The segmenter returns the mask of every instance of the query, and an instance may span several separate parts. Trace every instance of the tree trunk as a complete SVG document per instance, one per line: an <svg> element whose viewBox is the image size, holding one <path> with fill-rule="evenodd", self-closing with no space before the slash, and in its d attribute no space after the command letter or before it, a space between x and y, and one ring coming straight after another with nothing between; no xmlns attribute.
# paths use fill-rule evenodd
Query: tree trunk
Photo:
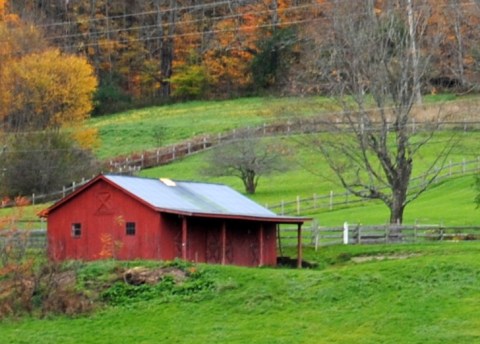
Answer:
<svg viewBox="0 0 480 344"><path fill-rule="evenodd" d="M256 190L255 175L251 173L245 178L244 182L245 186L245 191L249 194L254 194Z"/></svg>
<svg viewBox="0 0 480 344"><path fill-rule="evenodd" d="M400 201L394 199L392 204L390 207L390 224L402 224L403 222L403 216L405 205Z"/></svg>

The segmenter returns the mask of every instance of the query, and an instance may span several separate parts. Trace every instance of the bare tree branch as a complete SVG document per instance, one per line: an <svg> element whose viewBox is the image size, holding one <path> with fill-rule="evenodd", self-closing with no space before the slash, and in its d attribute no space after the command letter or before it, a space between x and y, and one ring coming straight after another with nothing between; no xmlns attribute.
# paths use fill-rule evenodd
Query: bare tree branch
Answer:
<svg viewBox="0 0 480 344"><path fill-rule="evenodd" d="M405 206L415 199L429 187L436 177L435 168L438 163L443 165L452 145L452 140L448 140L441 152L426 170L430 174L419 188L411 189L410 182L415 157L434 136L439 127L439 120L434 117L428 131L416 133L411 129L412 107L419 102L418 93L420 83L427 70L429 58L423 45L429 11L426 3L412 13L411 0L396 1L396 6L388 6L377 12L370 1L370 10L361 9L347 20L345 14L352 11L352 3L337 2L333 19L333 34L323 47L329 52L323 62L329 70L332 93L336 96L344 110L343 116L324 123L330 127L330 133L317 134L311 144L318 148L341 183L350 193L363 198L380 199L390 210L390 223L402 223Z"/></svg>

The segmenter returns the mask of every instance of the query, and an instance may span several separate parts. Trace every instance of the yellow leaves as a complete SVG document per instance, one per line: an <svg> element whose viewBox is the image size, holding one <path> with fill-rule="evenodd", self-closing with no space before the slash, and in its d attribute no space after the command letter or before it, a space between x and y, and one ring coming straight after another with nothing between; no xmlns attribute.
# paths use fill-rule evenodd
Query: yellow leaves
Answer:
<svg viewBox="0 0 480 344"><path fill-rule="evenodd" d="M10 61L8 67L0 71L0 99L0 118L6 118L11 130L58 128L66 124L78 123L88 117L92 108L92 97L97 85L97 81L92 68L84 58L71 55L61 54L57 49L51 49L43 52L30 54L17 60Z"/></svg>
<svg viewBox="0 0 480 344"><path fill-rule="evenodd" d="M75 130L73 134L73 138L79 145L82 149L92 150L100 146L100 140L97 128L80 128L82 129Z"/></svg>

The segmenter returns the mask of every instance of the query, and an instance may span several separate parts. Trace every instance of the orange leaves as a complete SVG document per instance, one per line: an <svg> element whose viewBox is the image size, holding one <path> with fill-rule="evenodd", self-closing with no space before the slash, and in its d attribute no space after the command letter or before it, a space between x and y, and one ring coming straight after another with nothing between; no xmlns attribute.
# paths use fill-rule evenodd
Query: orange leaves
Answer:
<svg viewBox="0 0 480 344"><path fill-rule="evenodd" d="M14 24L18 24L20 20L19 21L19 17L15 14L9 13L8 11L8 7L6 1L7 0L0 0L0 22L4 22Z"/></svg>
<svg viewBox="0 0 480 344"><path fill-rule="evenodd" d="M99 256L100 259L113 259L117 257L119 252L123 246L123 243L120 241L114 241L112 235L107 233L103 233L100 235L100 239L102 246Z"/></svg>
<svg viewBox="0 0 480 344"><path fill-rule="evenodd" d="M106 233L102 233L100 236L100 239L102 247L100 252L99 254L99 258L102 259L108 259L113 258L114 254L114 243L113 239L111 235Z"/></svg>
<svg viewBox="0 0 480 344"><path fill-rule="evenodd" d="M6 0L0 0L0 21L3 21L5 16L6 4L5 5Z"/></svg>

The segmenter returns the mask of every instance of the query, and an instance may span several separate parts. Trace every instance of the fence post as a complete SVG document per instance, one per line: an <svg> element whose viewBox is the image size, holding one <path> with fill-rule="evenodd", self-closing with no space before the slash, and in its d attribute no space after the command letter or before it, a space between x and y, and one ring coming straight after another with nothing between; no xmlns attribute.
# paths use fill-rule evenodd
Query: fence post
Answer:
<svg viewBox="0 0 480 344"><path fill-rule="evenodd" d="M357 224L356 230L357 236L357 244L361 244L361 228L360 224Z"/></svg>
<svg viewBox="0 0 480 344"><path fill-rule="evenodd" d="M32 205L35 205L35 193L33 193L32 196Z"/></svg>
<svg viewBox="0 0 480 344"><path fill-rule="evenodd" d="M144 165L144 155L142 152L141 159L141 166L143 169Z"/></svg>
<svg viewBox="0 0 480 344"><path fill-rule="evenodd" d="M159 151L157 148L156 153L156 162L158 165L159 161Z"/></svg>
<svg viewBox="0 0 480 344"><path fill-rule="evenodd" d="M203 149L205 150L207 145L206 142L206 138L204 135L203 140Z"/></svg>
<svg viewBox="0 0 480 344"><path fill-rule="evenodd" d="M188 142L187 147L187 151L189 155L191 152L191 142Z"/></svg>
<svg viewBox="0 0 480 344"><path fill-rule="evenodd" d="M65 186L63 186L62 191L62 198L64 198L66 194L66 190Z"/></svg>
<svg viewBox="0 0 480 344"><path fill-rule="evenodd" d="M418 219L416 219L414 225L414 243L418 242L417 241L417 233L418 223Z"/></svg>
<svg viewBox="0 0 480 344"><path fill-rule="evenodd" d="M333 191L330 191L330 196L329 205L329 209L332 210L333 208L333 193L334 195Z"/></svg>
<svg viewBox="0 0 480 344"><path fill-rule="evenodd" d="M344 222L343 231L343 244L347 245L349 242L349 230L348 223L346 222Z"/></svg>
<svg viewBox="0 0 480 344"><path fill-rule="evenodd" d="M312 237L314 246L316 251L318 250L319 242L319 226L317 221L315 220L313 220L311 226L311 232L313 236Z"/></svg>
<svg viewBox="0 0 480 344"><path fill-rule="evenodd" d="M317 207L317 196L315 192L313 196L313 201L314 209L318 208Z"/></svg>

